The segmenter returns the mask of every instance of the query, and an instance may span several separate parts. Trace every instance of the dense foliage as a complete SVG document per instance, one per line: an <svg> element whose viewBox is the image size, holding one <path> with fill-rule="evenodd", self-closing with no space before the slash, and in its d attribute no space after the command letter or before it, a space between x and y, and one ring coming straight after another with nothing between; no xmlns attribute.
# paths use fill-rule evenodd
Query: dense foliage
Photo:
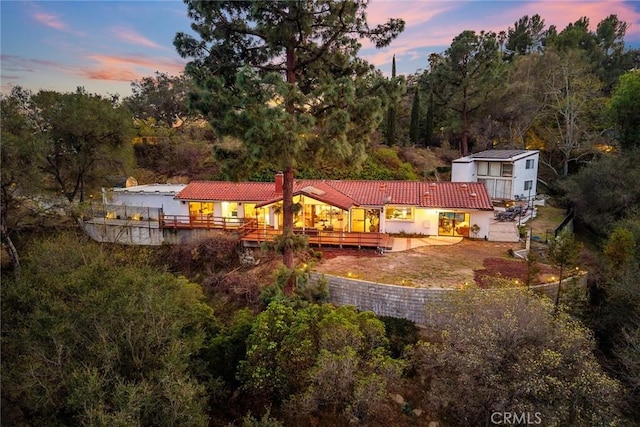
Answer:
<svg viewBox="0 0 640 427"><path fill-rule="evenodd" d="M133 83L133 96L121 102L78 90L72 93L14 91L2 99L2 242L15 267L2 269L2 422L35 425L265 425L421 425L437 419L442 425L484 425L493 410L538 412L545 425L636 425L640 419L640 221L638 105L638 52L623 47L627 25L612 14L591 31L585 17L559 31L537 15L520 18L513 27L499 33L463 31L445 52L429 56L429 69L417 75L386 79L358 57L358 36L367 36L383 46L403 27L397 20L373 30L366 25L364 1L314 2L318 16L289 2L187 2L199 40L180 34L175 40L181 53L192 60L185 76L156 75ZM579 240L586 239L580 264L589 270L589 304L576 311L513 289L491 292L466 291L449 301L456 309L439 313L439 322L427 332L401 322L326 304L326 288L319 284L305 286L304 271L282 268L277 274L248 272L237 263L236 241L228 236L170 248L148 249L100 245L75 237L36 237L25 232L25 224L47 236L43 213L53 211L56 226L72 224L88 194L130 173L134 154L140 183L197 178L272 180L277 170L288 168L300 177L347 179L446 179L447 165L460 154L490 148L540 148L542 181L575 212L577 236L553 239L548 256L565 271L577 265ZM249 28L257 33L264 49L253 49L256 39L241 36ZM295 296L282 295L290 279L300 286ZM323 32L313 32L317 16L323 18ZM420 152L409 145L429 146ZM19 236L17 250L10 236Z"/></svg>
<svg viewBox="0 0 640 427"><path fill-rule="evenodd" d="M190 358L202 347L206 325L212 321L212 311L204 302L199 286L141 263L128 263L124 253L69 237L62 237L33 242L24 260L21 275L15 278L3 277L2 296L2 394L8 403L7 414L18 407L32 425L206 425L204 386L194 379Z"/></svg>
<svg viewBox="0 0 640 427"><path fill-rule="evenodd" d="M471 290L457 293L449 298L453 308L434 310L441 332L438 340L421 342L413 348L411 359L416 372L424 384L424 404L431 408L446 425L484 425L494 412L537 413L543 425L613 425L619 417L616 404L620 396L620 385L604 373L593 354L594 343L588 330L569 315L555 312L552 301L517 289L504 289L481 292Z"/></svg>

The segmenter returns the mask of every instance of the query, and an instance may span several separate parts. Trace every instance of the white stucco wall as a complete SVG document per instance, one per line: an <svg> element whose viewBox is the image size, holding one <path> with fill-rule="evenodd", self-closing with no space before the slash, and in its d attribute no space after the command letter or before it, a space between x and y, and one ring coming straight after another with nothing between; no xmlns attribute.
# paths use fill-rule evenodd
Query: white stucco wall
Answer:
<svg viewBox="0 0 640 427"><path fill-rule="evenodd" d="M470 226L477 225L480 227L476 237L471 232L469 237L485 238L485 235L489 239L489 232L490 224L493 219L494 215L494 211L475 211L471 212L470 219Z"/></svg>
<svg viewBox="0 0 640 427"><path fill-rule="evenodd" d="M384 220L382 230L387 233L414 233L434 236L438 235L438 230L439 212L444 211L452 211L447 209L436 210L432 209L414 208L414 221ZM490 222L493 218L493 211L480 211L466 210L470 215L470 225L477 224L480 228L477 237L483 238L489 234L489 226ZM476 237L472 235L469 237Z"/></svg>
<svg viewBox="0 0 640 427"><path fill-rule="evenodd" d="M475 175L475 164L472 160L467 157L452 161L451 182L477 182L477 179Z"/></svg>
<svg viewBox="0 0 640 427"><path fill-rule="evenodd" d="M138 207L162 208L164 215L189 215L188 204L175 199L175 196L186 186L183 184L151 184L124 188L116 188L106 194L105 200L105 204Z"/></svg>
<svg viewBox="0 0 640 427"><path fill-rule="evenodd" d="M530 155L514 162L513 194L520 196L535 198L537 191L537 177L539 165L539 154L537 151L530 154ZM526 160L534 160L534 166L530 169L526 169ZM525 189L525 181L532 181L532 186L531 191Z"/></svg>
<svg viewBox="0 0 640 427"><path fill-rule="evenodd" d="M463 157L452 162L451 182L478 182L477 169L477 162L484 161L491 163L513 163L513 172L511 178L495 177L488 176L481 178L488 179L501 180L508 179L512 182L510 198L514 199L516 195L521 196L534 198L537 193L537 178L539 166L539 152L535 150L531 150L517 156L510 158L479 158ZM534 167L530 169L526 169L526 161L534 159ZM526 181L532 181L532 187L530 192L524 188Z"/></svg>

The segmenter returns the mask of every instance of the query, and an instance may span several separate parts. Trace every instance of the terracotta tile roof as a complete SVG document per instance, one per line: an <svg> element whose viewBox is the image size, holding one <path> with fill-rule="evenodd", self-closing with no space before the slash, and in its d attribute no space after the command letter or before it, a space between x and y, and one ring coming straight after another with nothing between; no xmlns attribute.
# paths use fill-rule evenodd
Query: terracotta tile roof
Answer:
<svg viewBox="0 0 640 427"><path fill-rule="evenodd" d="M319 182L315 182L311 185L301 188L299 192L320 201L327 203L345 210L347 210L353 206L360 205L357 201L330 185L330 182L323 181Z"/></svg>
<svg viewBox="0 0 640 427"><path fill-rule="evenodd" d="M380 181L352 180L348 181L329 181L330 184L342 192L356 200L362 205L379 206L390 203L395 204L403 204L412 205L419 200L418 193L418 188L419 182L415 181Z"/></svg>
<svg viewBox="0 0 640 427"><path fill-rule="evenodd" d="M434 183L421 182L420 189L421 200L419 206L433 208L458 208L456 209L469 208L483 210L493 210L493 206L483 183L438 182Z"/></svg>
<svg viewBox="0 0 640 427"><path fill-rule="evenodd" d="M256 202L265 200L265 195L275 195L274 183L262 182L238 182L216 181L191 181L182 191L177 194L176 198L183 200L191 200L232 201L256 201Z"/></svg>
<svg viewBox="0 0 640 427"><path fill-rule="evenodd" d="M346 180L303 180L295 180L293 194L304 194L315 199L346 210L353 206L363 205L368 206L380 206L384 204L405 205L434 208L494 210L484 184L480 183L442 182ZM275 194L275 183L249 182L194 181L177 195L177 199L190 200L246 201L254 201L263 206L280 201L283 196Z"/></svg>

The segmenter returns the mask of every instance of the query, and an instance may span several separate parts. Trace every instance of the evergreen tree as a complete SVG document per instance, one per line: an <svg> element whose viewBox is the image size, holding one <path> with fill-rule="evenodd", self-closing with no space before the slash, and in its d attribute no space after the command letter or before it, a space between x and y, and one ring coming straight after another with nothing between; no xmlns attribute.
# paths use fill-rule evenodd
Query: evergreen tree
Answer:
<svg viewBox="0 0 640 427"><path fill-rule="evenodd" d="M455 37L450 47L446 50L444 58L433 70L436 84L438 90L434 92L458 118L461 137L460 149L462 156L469 155L469 137L472 116L483 104L487 95L502 83L499 73L500 57L496 33L477 33L468 30Z"/></svg>
<svg viewBox="0 0 640 427"><path fill-rule="evenodd" d="M415 92L411 112L410 135L410 141L412 144L416 144L418 140L419 135L420 119L420 95L419 86L415 86Z"/></svg>
<svg viewBox="0 0 640 427"><path fill-rule="evenodd" d="M433 140L434 131L435 127L435 105L433 93L431 92L429 95L427 110L425 119L424 142L425 146L430 146Z"/></svg>
<svg viewBox="0 0 640 427"><path fill-rule="evenodd" d="M619 139L621 147L627 151L640 146L640 70L635 70L622 75L618 84L614 90L610 108L612 117L619 131Z"/></svg>
<svg viewBox="0 0 640 427"><path fill-rule="evenodd" d="M193 78L198 88L191 98L191 103L207 117L219 133L237 137L246 145L249 159L255 162L266 159L277 161L284 173L283 208L284 264L289 268L293 268L293 189L294 171L301 161L321 155L356 166L364 159L364 147L370 135L384 117L385 84L366 62L357 58L362 39L368 39L377 47L387 46L404 28L404 21L395 19L371 29L366 21L367 0L351 0L339 2L327 1L309 2L219 1L211 2L187 1L188 12L193 21L192 28L198 38L181 32L177 34L174 44L181 56L191 60L186 66L186 73Z"/></svg>
<svg viewBox="0 0 640 427"><path fill-rule="evenodd" d="M507 38L506 49L510 56L517 55L524 55L541 48L544 34L544 21L537 13L530 18L527 14L514 23L514 28L509 28Z"/></svg>
<svg viewBox="0 0 640 427"><path fill-rule="evenodd" d="M387 138L387 144L390 146L395 145L396 121L396 112L397 106L395 103L391 102L388 109L387 122L387 130L386 134ZM392 61L392 81L395 81L396 75L396 67L395 54Z"/></svg>

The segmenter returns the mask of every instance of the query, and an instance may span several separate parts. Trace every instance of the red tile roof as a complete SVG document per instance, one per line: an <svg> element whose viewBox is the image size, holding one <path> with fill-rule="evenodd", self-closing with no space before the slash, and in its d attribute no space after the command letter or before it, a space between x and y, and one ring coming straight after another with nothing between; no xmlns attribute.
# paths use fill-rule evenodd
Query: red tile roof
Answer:
<svg viewBox="0 0 640 427"><path fill-rule="evenodd" d="M294 182L294 194L304 194L315 199L346 210L353 206L363 205L368 206L381 206L385 204L398 205L406 205L433 208L466 209L494 210L485 186L481 183L400 181L330 180L308 180L304 179ZM262 206L279 201L282 196L275 194L275 183L251 182L230 182L196 181L191 183L177 195L177 199L190 200L246 201L253 201Z"/></svg>
<svg viewBox="0 0 640 427"><path fill-rule="evenodd" d="M193 181L177 194L176 198L181 200L208 201L238 201L249 202L253 201L258 202L264 200L266 195L275 195L274 183L260 182L238 182L216 181Z"/></svg>

